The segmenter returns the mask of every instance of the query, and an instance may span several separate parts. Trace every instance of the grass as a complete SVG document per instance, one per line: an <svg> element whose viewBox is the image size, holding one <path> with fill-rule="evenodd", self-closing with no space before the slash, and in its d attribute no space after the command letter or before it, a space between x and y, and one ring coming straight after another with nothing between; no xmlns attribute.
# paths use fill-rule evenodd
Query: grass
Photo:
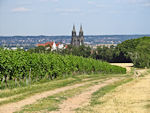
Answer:
<svg viewBox="0 0 150 113"><path fill-rule="evenodd" d="M101 102L97 99L99 98L110 92L116 88L117 87L121 85L129 82L133 80L133 78L127 78L120 81L116 81L118 82L113 83L102 88L92 94L91 103L92 106L96 104L100 104L104 102Z"/></svg>
<svg viewBox="0 0 150 113"><path fill-rule="evenodd" d="M91 100L90 105L81 107L81 108L76 109L76 112L79 113L96 113L99 111L106 113L110 113L114 112L121 113L132 113L130 112L137 113L137 112L144 113L148 113L150 106L149 102L146 100L150 98L146 98L144 97L148 97L150 91L149 88L149 76L150 75L146 76L149 72L149 70L146 74L146 72L142 73L142 76L141 76L137 79L130 77L123 79L125 80L118 81L114 83L104 87L93 93L92 96ZM144 79L142 78L145 77ZM140 99L139 97L140 94ZM130 82L131 81L133 82ZM131 83L128 83L129 82ZM127 83L129 84L126 84ZM120 86L122 87L119 87Z"/></svg>
<svg viewBox="0 0 150 113"><path fill-rule="evenodd" d="M128 77L124 79L113 83L109 85L105 86L102 88L101 88L92 94L91 101L90 100L90 105L82 107L83 108L77 108L76 111L79 112L88 111L88 113L91 112L93 112L92 109L89 108L96 106L94 105L99 105L104 103L104 101L99 101L99 98L103 97L104 95L112 91L119 86L129 82L133 80L133 78L129 77Z"/></svg>
<svg viewBox="0 0 150 113"><path fill-rule="evenodd" d="M30 112L43 111L41 112L54 111L59 109L59 104L60 104L65 100L68 98L72 97L79 94L87 88L98 83L99 82L95 82L91 83L93 82L90 83L83 86L80 86L80 87L69 90L62 92L59 93L52 96L50 96L46 98L42 99L38 101L34 104L25 106L20 112L19 110L19 113ZM126 83L130 81L131 81L131 77L130 79L120 80L122 81L116 82L112 85L114 86L110 85L109 85L105 87L101 89L106 91L104 92L106 93L116 87L124 83ZM92 96L94 99L93 95L97 95L98 92L95 92ZM103 82L107 79L100 81ZM103 96L102 94L101 96ZM96 101L96 98L95 99Z"/></svg>
<svg viewBox="0 0 150 113"><path fill-rule="evenodd" d="M87 89L87 88L92 86L98 83L107 80L105 79L106 80L101 80L98 82L92 82L83 86L78 87L73 89L58 93L52 96L50 96L46 98L42 99L38 101L34 104L25 106L23 110L19 111L19 113L29 112L44 111L42 112L47 111L54 111L59 109L59 104L61 103L68 98L72 97L81 93Z"/></svg>
<svg viewBox="0 0 150 113"><path fill-rule="evenodd" d="M7 100L1 101L0 100L0 105L7 104L7 103L16 102L24 99L35 94L35 93L39 93L44 91L51 90L58 88L63 87L69 84L75 83L77 81L73 79L67 79L69 80L58 81L60 82L55 81L57 82L52 82L48 84L40 85L32 86L21 89L15 90L11 92L7 93L9 92L5 92L1 93L0 92L1 96L4 95L3 97L9 97L13 95L13 96L18 94L20 95L13 98Z"/></svg>
<svg viewBox="0 0 150 113"><path fill-rule="evenodd" d="M147 104L145 107L148 109L150 109L150 104Z"/></svg>
<svg viewBox="0 0 150 113"><path fill-rule="evenodd" d="M19 101L29 97L30 96L31 96L37 93L44 92L42 91L55 90L53 89L64 87L68 85L73 85L79 83L83 83L89 81L95 80L97 79L101 79L114 76L121 76L119 75L103 75L96 74L92 75L87 75L73 76L69 77L59 78L56 80L45 83L31 85L31 86L22 87L13 89L1 90L0 93L0 98L6 98L14 96L16 97L8 99L1 101L0 100L0 105L2 105L10 103ZM84 81L83 81L84 79L88 79Z"/></svg>
<svg viewBox="0 0 150 113"><path fill-rule="evenodd" d="M55 88L56 86L56 88L61 86L64 85L66 85L66 83L69 83L69 81L73 81L73 83L75 79L71 78L69 78L69 79L57 81L52 81L48 83L38 84L28 86L24 87L16 88L9 90L10 89L6 90L2 90L0 93L0 98L9 97L13 95L18 95L16 94L24 93L30 91L34 91L39 90L37 91L42 90L47 90L45 89L49 86L51 86L51 88ZM62 83L63 83L65 84L61 84ZM59 86L58 85L59 83Z"/></svg>
<svg viewBox="0 0 150 113"><path fill-rule="evenodd" d="M0 98L8 97L22 93L24 93L30 91L34 91L39 90L37 91L43 90L47 91L46 90L47 87L49 91L49 88L52 89L50 88L54 89L58 87L67 85L72 84L77 82L81 82L82 81L82 77L84 76L87 76L85 77L89 78L89 76L83 75L81 75L81 77L73 77L75 76L69 77L65 77L61 79L59 78L56 80L51 81L44 83L37 83L29 86L16 88L12 89L1 90L0 94ZM94 78L98 76L93 76L90 78Z"/></svg>

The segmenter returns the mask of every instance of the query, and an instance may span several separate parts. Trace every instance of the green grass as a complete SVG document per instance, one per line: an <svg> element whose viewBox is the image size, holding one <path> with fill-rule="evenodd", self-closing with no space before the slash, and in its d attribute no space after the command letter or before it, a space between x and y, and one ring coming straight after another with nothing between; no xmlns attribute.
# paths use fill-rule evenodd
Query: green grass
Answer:
<svg viewBox="0 0 150 113"><path fill-rule="evenodd" d="M87 75L71 76L69 77L67 76L56 79L55 80L44 83L38 83L28 86L22 87L11 89L1 90L0 94L0 98L3 98L12 96L24 93L27 93L29 91L33 91L31 92L38 90L40 92L41 89L42 91L45 90L46 92L46 88L48 91L50 87L50 89L53 88L51 89L57 88L63 86L61 87L68 85L72 85L76 83L79 83L86 82L81 80L85 79L89 79L91 80L87 80L85 81L95 80L99 78L102 78L114 76L121 76L119 75L105 75L95 74L93 75Z"/></svg>
<svg viewBox="0 0 150 113"><path fill-rule="evenodd" d="M114 76L123 76L121 75L105 75L96 74L92 75L84 75L74 76L68 77L68 76L61 78L56 79L56 80L45 83L31 85L31 86L22 87L13 89L3 90L0 92L0 98L4 98L13 96L17 96L16 97L2 101L0 101L0 105L1 105L5 104L19 101L29 97L37 93L44 92L44 91L53 90L59 88L64 87L68 85L73 85L79 83L83 83L89 81L100 79L101 79ZM88 80L83 81L81 80L86 79Z"/></svg>
<svg viewBox="0 0 150 113"><path fill-rule="evenodd" d="M83 86L82 86L75 88L62 92L56 94L52 96L50 96L46 98L42 99L38 101L34 104L25 106L23 110L19 111L19 113L28 112L44 111L54 111L59 109L59 104L61 103L68 98L72 97L79 94L84 91L89 87L94 85L98 83L107 80L105 79L103 80L98 81L100 82L92 82Z"/></svg>
<svg viewBox="0 0 150 113"><path fill-rule="evenodd" d="M72 97L81 93L81 92L86 90L86 88L87 88L98 83L99 82L94 82L92 83L92 82L83 86L62 92L59 93L52 96L50 96L46 98L42 99L38 101L34 104L25 106L20 112L19 110L19 113L30 112L43 111L41 112L54 111L59 109L59 104L60 104L65 100L68 98ZM91 101L92 102L93 100L92 99L94 99L95 102L97 98L101 98L100 97L116 88L118 86L128 82L132 80L132 78L128 78L123 80L122 80L118 82L116 82L110 85L104 87L97 91L98 92L93 93ZM98 95L100 90L104 92L103 93L99 95ZM103 82L107 79L100 81ZM98 102L97 104L99 104ZM92 106L92 103L91 104Z"/></svg>
<svg viewBox="0 0 150 113"><path fill-rule="evenodd" d="M9 92L6 92L0 93L1 95L1 97L8 97L13 96L19 94L19 96L17 96L14 98L6 100L0 102L0 105L7 104L7 103L16 102L24 99L37 93L44 92L42 91L52 90L58 88L63 87L69 84L75 83L77 81L74 79L69 79L71 80L67 79L69 80L64 80L57 82L59 81L49 83L49 84L40 85L32 86L16 90L13 91L8 93Z"/></svg>

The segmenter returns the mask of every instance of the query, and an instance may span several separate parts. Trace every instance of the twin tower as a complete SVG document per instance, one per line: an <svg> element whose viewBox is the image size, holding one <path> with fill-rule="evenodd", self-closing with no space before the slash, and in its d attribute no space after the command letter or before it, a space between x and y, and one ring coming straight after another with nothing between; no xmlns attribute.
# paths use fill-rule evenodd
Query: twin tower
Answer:
<svg viewBox="0 0 150 113"><path fill-rule="evenodd" d="M74 46L79 46L84 45L84 38L83 33L82 26L80 26L79 36L76 35L76 33L75 26L73 26L72 34L71 45Z"/></svg>

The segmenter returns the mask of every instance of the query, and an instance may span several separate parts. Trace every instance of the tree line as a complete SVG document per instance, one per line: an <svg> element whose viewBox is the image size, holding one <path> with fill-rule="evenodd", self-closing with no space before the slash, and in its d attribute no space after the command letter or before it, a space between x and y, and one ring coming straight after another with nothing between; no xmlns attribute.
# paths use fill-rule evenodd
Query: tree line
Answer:
<svg viewBox="0 0 150 113"><path fill-rule="evenodd" d="M101 47L100 46L95 49L90 49L92 48L84 46L76 47L70 47L65 50L61 51L62 54L71 54L79 56L88 57L100 60L105 61L112 63L133 63L135 67L144 68L150 68L150 37L141 37L143 38L133 39L127 40L119 44L115 47L114 46L106 47L105 46Z"/></svg>
<svg viewBox="0 0 150 113"><path fill-rule="evenodd" d="M135 67L150 67L149 57L150 49L150 37L141 37L143 38L133 39L127 40L119 44L115 47L114 46L108 47L104 47L106 46L100 47L100 46L95 49L92 49L92 48L88 46L84 46L74 47L70 45L68 45L68 48L63 50L53 51L54 52L58 53L62 55L66 55L66 54L78 56L82 56L87 58L91 58L99 60L106 61L112 63L133 63ZM52 51L48 51L43 47L37 47L28 51L32 52L41 53L48 53Z"/></svg>

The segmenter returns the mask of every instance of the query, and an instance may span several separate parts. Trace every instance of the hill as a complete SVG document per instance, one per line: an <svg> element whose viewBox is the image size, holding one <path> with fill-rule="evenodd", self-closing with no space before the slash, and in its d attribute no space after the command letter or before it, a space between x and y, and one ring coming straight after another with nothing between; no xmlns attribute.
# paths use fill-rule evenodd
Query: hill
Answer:
<svg viewBox="0 0 150 113"><path fill-rule="evenodd" d="M142 37L142 38L127 40L118 45L117 49L127 57L125 58L130 58L132 61L135 67L139 67L142 68L146 67L149 68L150 66L150 45L149 47L150 43L150 37Z"/></svg>

